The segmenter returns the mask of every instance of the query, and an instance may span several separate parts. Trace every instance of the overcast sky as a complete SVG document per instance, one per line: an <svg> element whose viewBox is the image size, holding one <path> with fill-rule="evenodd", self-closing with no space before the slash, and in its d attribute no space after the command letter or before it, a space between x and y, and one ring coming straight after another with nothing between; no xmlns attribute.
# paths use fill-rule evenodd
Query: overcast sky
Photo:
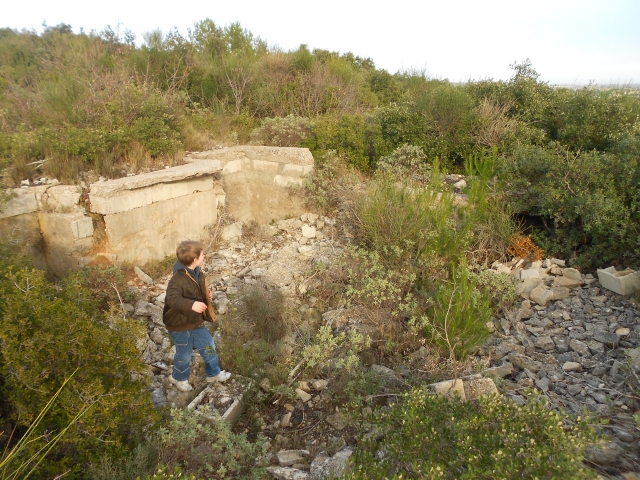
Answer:
<svg viewBox="0 0 640 480"><path fill-rule="evenodd" d="M210 17L220 27L236 21L272 46L277 45L285 50L295 49L301 44L307 44L310 49L320 48L372 58L377 66L392 73L404 69L425 69L429 76L457 81L486 78L507 79L513 74L508 65L530 58L541 79L555 84L578 85L594 81L599 84L640 83L640 0L395 0L382 2L338 0L318 2L286 0L196 0L170 1L114 0L93 2L64 0L5 1L0 14L0 27L35 29L41 33L43 21L50 25L69 23L77 33L80 28L101 30L107 25L133 31L141 42L143 32L159 28L164 31L177 27L183 34L197 21Z"/></svg>

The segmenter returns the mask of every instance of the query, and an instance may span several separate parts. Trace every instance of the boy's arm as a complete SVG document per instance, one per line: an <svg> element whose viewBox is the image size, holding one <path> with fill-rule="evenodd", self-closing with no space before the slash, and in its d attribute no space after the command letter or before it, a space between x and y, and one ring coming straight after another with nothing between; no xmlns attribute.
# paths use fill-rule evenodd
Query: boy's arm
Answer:
<svg viewBox="0 0 640 480"><path fill-rule="evenodd" d="M178 281L176 281L176 275L174 275L169 282L167 288L165 302L171 309L187 312L191 310L196 301L196 300L185 298L182 294L182 289Z"/></svg>

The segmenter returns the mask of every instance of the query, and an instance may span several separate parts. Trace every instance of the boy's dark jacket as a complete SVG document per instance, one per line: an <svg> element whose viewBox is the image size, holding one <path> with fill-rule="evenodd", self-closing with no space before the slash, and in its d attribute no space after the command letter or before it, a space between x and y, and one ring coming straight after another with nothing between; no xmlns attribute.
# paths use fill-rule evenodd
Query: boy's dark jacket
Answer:
<svg viewBox="0 0 640 480"><path fill-rule="evenodd" d="M182 331L191 330L202 327L204 321L214 321L215 317L211 303L207 295L207 287L204 273L197 268L199 275L189 274L187 267L178 261L173 268L174 273L168 284L163 312L163 321L168 331ZM192 310L192 305L196 300L205 303L209 308L203 313L198 313Z"/></svg>

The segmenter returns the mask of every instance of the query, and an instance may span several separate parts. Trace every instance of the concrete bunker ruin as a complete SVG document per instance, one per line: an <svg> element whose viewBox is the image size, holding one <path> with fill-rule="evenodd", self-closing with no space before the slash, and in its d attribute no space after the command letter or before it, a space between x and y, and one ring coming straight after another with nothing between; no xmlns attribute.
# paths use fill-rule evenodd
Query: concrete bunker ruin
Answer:
<svg viewBox="0 0 640 480"><path fill-rule="evenodd" d="M204 240L209 237L211 227L216 224L221 207L237 221L266 223L298 215L304 212L301 198L291 194L290 185L302 185L303 177L313 171L313 157L308 149L280 147L236 146L189 154L182 165L142 174L93 183L85 187L59 184L55 181L47 185L25 186L14 190L15 195L0 213L0 233L7 239L24 245L35 266L59 276L65 275L70 269L105 259L114 264L134 263L141 264L174 254L177 242L186 239Z"/></svg>

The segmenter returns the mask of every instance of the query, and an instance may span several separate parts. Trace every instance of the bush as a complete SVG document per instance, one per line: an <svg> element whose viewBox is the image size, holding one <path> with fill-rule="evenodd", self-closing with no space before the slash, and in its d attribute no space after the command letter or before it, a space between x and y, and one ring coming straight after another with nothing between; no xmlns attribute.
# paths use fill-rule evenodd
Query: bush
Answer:
<svg viewBox="0 0 640 480"><path fill-rule="evenodd" d="M483 292L476 289L476 281L467 269L466 265L462 264L458 269L452 269L450 281L443 281L439 284L430 300L430 305L424 315L412 319L411 324L422 329L428 341L440 349L441 353L449 356L452 360L463 358L484 342L490 333L486 326L491 316L490 297Z"/></svg>
<svg viewBox="0 0 640 480"><path fill-rule="evenodd" d="M251 133L251 144L285 147L302 147L305 140L312 136L314 123L307 118L290 115L285 117L267 118L263 120L261 126L255 129Z"/></svg>
<svg viewBox="0 0 640 480"><path fill-rule="evenodd" d="M388 262L400 260L404 261L408 260L419 279L432 278L451 263L456 263L463 257L471 239L469 233L470 226L465 210L456 207L453 195L448 192L440 192L435 188L412 188L406 185L398 184L395 176L384 175L379 177L371 185L368 190L357 198L355 208L358 236L363 245L372 250L379 252L387 267L393 266ZM404 253L402 255L389 255L393 250Z"/></svg>
<svg viewBox="0 0 640 480"><path fill-rule="evenodd" d="M238 313L241 319L252 324L256 333L263 339L270 343L281 339L289 332L289 325L284 314L284 297L281 291L277 289L273 290L269 290L263 285L245 287L239 298Z"/></svg>
<svg viewBox="0 0 640 480"><path fill-rule="evenodd" d="M160 462L169 468L181 465L184 474L194 474L197 478L220 479L236 478L257 479L265 478L268 461L263 438L260 434L254 443L249 442L244 434L234 434L227 422L202 423L201 417L191 410L172 410L172 419L166 427L159 428Z"/></svg>
<svg viewBox="0 0 640 480"><path fill-rule="evenodd" d="M640 202L637 157L633 153L632 142L621 149L621 153L612 154L588 153L571 153L559 148L555 150L538 147L522 147L516 150L513 162L505 162L502 166L502 176L506 184L506 189L516 211L540 216L546 224L554 249L547 254L558 255L567 258L576 255L575 264L588 268L598 267L615 261L632 263L640 257L640 247L637 226L639 219L637 206Z"/></svg>
<svg viewBox="0 0 640 480"><path fill-rule="evenodd" d="M423 151L420 147L404 144L399 147L388 156L383 157L379 160L377 165L380 170L392 172L403 179L411 179L419 182L424 183L430 179L430 167L427 161L427 158Z"/></svg>
<svg viewBox="0 0 640 480"><path fill-rule="evenodd" d="M43 467L42 474L49 477L68 470L73 474L79 471L82 464L101 455L106 449L116 454L126 446L136 431L147 428L155 422L157 414L146 389L146 368L136 347L136 340L147 331L135 322L123 320L119 312L101 314L90 290L79 282L69 281L57 286L49 283L41 271L8 263L0 279L0 291L3 301L0 305L0 374L4 380L3 395L10 407L8 418L20 426L29 424L63 382L74 370L79 369L36 432L57 432L66 427L78 412L88 405L92 406L81 420L71 427L64 438L58 443Z"/></svg>
<svg viewBox="0 0 640 480"><path fill-rule="evenodd" d="M493 270L486 269L476 273L470 272L470 278L475 282L477 287L486 297L490 299L490 303L493 310L496 314L500 314L514 305L517 300L517 295L515 286L512 275L504 273L499 273Z"/></svg>
<svg viewBox="0 0 640 480"><path fill-rule="evenodd" d="M406 393L401 402L376 412L374 424L379 435L362 438L352 458L353 469L343 478L354 479L397 479L404 478L437 479L549 479L553 478L574 479L597 478L596 474L581 464L585 451L595 437L586 423L579 418L575 423L560 413L549 408L544 398L531 397L526 405L522 406L497 396L483 397L474 403L437 396L419 388Z"/></svg>

